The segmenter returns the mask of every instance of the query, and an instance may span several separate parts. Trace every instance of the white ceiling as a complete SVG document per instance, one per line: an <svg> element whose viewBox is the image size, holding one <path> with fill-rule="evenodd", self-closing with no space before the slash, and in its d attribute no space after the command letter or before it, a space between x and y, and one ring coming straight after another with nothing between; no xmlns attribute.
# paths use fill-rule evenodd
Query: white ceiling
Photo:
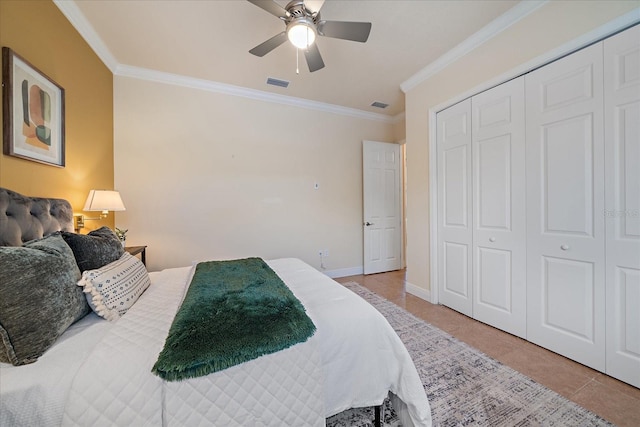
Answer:
<svg viewBox="0 0 640 427"><path fill-rule="evenodd" d="M249 50L283 30L285 25L276 17L244 0L127 0L105 0L83 1L75 0L76 10L98 37L92 42L103 45L118 65L126 65L310 100L393 116L404 112L404 97L400 85L516 5L518 0L442 0L327 0L321 10L322 20L372 22L372 30L367 43L361 43L321 37L317 43L327 67L310 74L303 55L300 55L300 74L296 76L296 51L288 42L261 58L248 54ZM291 81L287 89L266 85L267 77ZM383 110L369 106L374 101L389 103L389 107ZM288 2L278 0L282 7Z"/></svg>

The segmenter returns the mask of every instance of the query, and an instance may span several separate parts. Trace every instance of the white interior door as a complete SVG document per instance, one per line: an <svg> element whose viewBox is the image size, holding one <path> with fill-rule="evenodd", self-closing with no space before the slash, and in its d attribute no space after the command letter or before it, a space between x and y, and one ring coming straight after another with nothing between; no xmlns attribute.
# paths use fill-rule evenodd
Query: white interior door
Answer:
<svg viewBox="0 0 640 427"><path fill-rule="evenodd" d="M526 337L526 243L525 140L524 77L520 77L472 97L473 219L473 318L497 327L520 337Z"/></svg>
<svg viewBox="0 0 640 427"><path fill-rule="evenodd" d="M469 316L473 316L473 307L471 282L472 276L472 236L471 205L472 199L471 176L471 100L467 99L438 113L436 118L437 128L438 208L438 277L439 299L441 303Z"/></svg>
<svg viewBox="0 0 640 427"><path fill-rule="evenodd" d="M604 74L606 162L605 167L606 203L604 215L606 224L606 270L607 340L606 373L640 388L640 27L637 26L604 41Z"/></svg>
<svg viewBox="0 0 640 427"><path fill-rule="evenodd" d="M401 247L402 243L401 193L402 187L400 171L401 167L400 145L396 144L371 141L363 141L363 171L364 219L363 223L364 243L364 273L369 274L402 269Z"/></svg>
<svg viewBox="0 0 640 427"><path fill-rule="evenodd" d="M527 339L601 371L605 369L604 194L604 168L602 66L602 43L598 43L532 72L525 77L527 121L526 125L527 213Z"/></svg>

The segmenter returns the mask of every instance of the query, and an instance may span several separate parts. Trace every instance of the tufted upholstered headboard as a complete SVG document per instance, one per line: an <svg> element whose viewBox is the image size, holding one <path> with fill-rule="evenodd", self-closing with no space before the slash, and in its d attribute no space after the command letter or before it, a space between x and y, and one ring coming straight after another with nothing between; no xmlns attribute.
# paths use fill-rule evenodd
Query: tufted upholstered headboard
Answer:
<svg viewBox="0 0 640 427"><path fill-rule="evenodd" d="M62 199L28 197L7 189L0 187L0 246L21 246L25 242L45 236L60 230L73 232L73 211L70 203Z"/></svg>

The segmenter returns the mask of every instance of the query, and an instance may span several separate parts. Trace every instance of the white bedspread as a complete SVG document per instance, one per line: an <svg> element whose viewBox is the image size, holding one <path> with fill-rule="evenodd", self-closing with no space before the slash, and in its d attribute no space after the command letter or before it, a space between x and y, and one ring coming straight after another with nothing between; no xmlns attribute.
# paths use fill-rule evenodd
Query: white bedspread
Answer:
<svg viewBox="0 0 640 427"><path fill-rule="evenodd" d="M42 364L47 358L25 367L10 367L3 365L0 374L1 407L0 424L8 420L5 416L9 410L14 425L21 419L15 406L19 399L41 398L40 394L58 394L58 401L49 405L58 409L48 411L41 425L104 425L195 426L199 425L252 426L323 426L326 418L351 407L380 405L390 391L401 400L406 423L421 426L431 425L430 408L419 377L404 345L381 314L359 297L296 258L267 261L303 304L317 328L316 334L307 341L280 352L262 357L207 376L180 382L166 382L149 372L162 348L171 323L186 288L191 268L187 267L151 273L152 285L126 315L116 322L100 329L94 348L76 355L84 361L62 367L58 360L53 377L73 378L51 389L51 383L16 386L17 379L29 377L32 382L36 374L16 375L16 369L49 369ZM49 352L66 353L58 348L71 343L72 339L64 339ZM12 407L7 407L4 401L10 390L13 400ZM95 322L78 334L90 334ZM10 372L11 384L5 384L5 372ZM35 408L34 403L25 402L22 407ZM28 391L41 390L35 394Z"/></svg>

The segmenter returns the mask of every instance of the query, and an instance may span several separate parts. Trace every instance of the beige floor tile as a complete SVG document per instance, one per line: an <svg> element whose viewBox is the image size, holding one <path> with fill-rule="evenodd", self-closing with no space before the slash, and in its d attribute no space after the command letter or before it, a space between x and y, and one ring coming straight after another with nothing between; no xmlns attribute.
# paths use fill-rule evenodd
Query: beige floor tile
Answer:
<svg viewBox="0 0 640 427"><path fill-rule="evenodd" d="M592 381L572 396L571 400L587 408L620 427L636 427L640 426L640 401L620 391L615 388L609 387L596 381Z"/></svg>
<svg viewBox="0 0 640 427"><path fill-rule="evenodd" d="M500 361L507 355L520 349L520 344L517 338L502 332L492 327L478 322L472 321L471 325L464 328L460 328L455 331L455 336L462 341L490 356Z"/></svg>
<svg viewBox="0 0 640 427"><path fill-rule="evenodd" d="M638 400L640 403L640 389L599 372L594 375L594 380L614 390L619 391L633 398ZM640 426L640 423L637 425Z"/></svg>
<svg viewBox="0 0 640 427"><path fill-rule="evenodd" d="M549 388L566 397L569 398L593 379L584 374L583 370L575 367L566 360L543 349L538 348L527 351L522 350L511 352L500 359L501 362L526 375Z"/></svg>

